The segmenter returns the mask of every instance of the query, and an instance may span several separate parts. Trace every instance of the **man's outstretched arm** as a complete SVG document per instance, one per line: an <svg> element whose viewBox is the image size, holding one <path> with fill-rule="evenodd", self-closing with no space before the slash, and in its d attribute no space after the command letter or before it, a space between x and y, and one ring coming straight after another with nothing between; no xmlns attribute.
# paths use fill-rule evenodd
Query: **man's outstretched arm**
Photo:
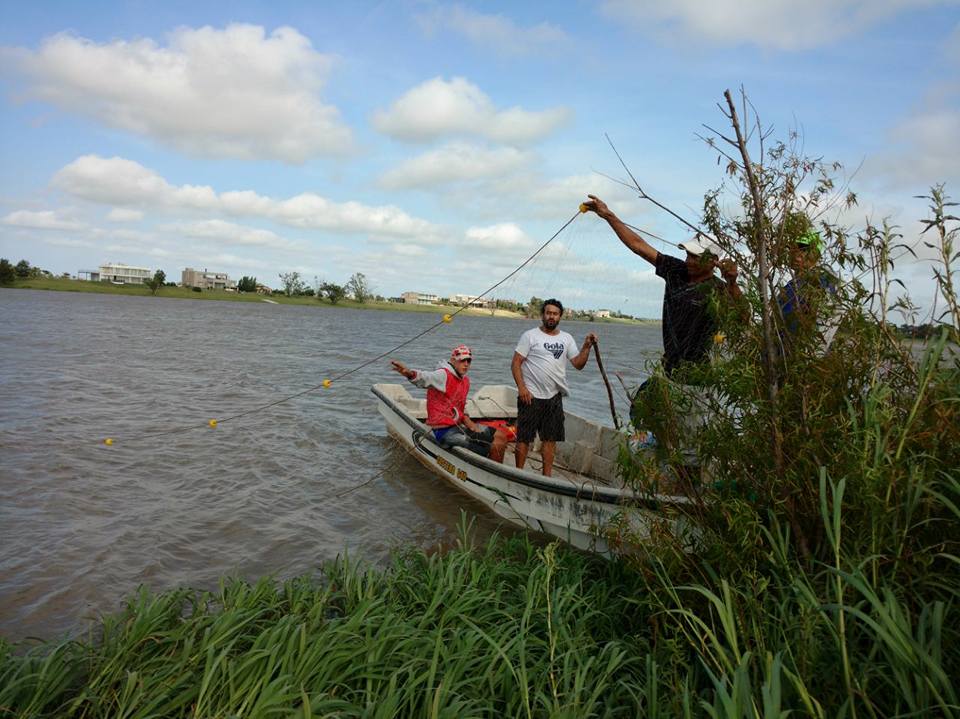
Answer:
<svg viewBox="0 0 960 719"><path fill-rule="evenodd" d="M589 210L595 212L598 216L607 221L610 226L621 241L626 246L633 252L655 266L659 252L623 223L609 208L604 202L594 195L587 195L590 199L583 204Z"/></svg>

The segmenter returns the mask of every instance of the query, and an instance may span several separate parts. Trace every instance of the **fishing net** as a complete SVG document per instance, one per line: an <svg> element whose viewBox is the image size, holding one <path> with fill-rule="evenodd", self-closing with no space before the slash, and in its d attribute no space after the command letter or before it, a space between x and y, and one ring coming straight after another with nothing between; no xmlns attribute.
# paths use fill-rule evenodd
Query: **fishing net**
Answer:
<svg viewBox="0 0 960 719"><path fill-rule="evenodd" d="M427 393L427 386L416 387L389 371L392 359L408 368L430 373L450 358L449 351L461 343L473 347L475 363L469 370L473 395L483 386L507 386L514 394L502 397L475 415L485 425L475 426L457 417L451 423L463 437L455 441L468 449L501 458L506 444L506 462L528 451L532 470L543 469L544 459L549 467L553 443L569 443L563 413L588 407L590 420L608 426L624 426L636 449L652 448L656 442L638 417L630 411L638 388L657 371L663 352L660 325L665 282L649 263L623 246L608 224L592 213L575 211L567 221L547 218L523 231L513 225L467 231L463 246L452 247L454 258L436 277L436 287L417 288L429 304L419 319L405 323L421 328L401 337L385 333L384 351L372 356L357 356L344 341L339 365L327 367L318 383L213 419L117 437L118 446L252 418L285 403L316 392L337 391L347 382L364 385L395 382L420 401ZM539 337L542 351L555 353L567 381L517 401L512 360L524 333L543 327L544 300L555 299L565 308L557 329ZM643 237L657 249L677 256L683 254L657 233L642 230ZM636 198L617 202L615 209L628 222L634 212L647 221ZM638 320L646 320L640 338L615 331ZM597 373L603 348L610 350L601 385ZM674 226L656 229L679 240L686 236ZM520 376L532 367L524 350ZM502 318L516 319L506 337ZM575 358L588 372L578 373L570 367ZM673 325L684 326L687 318L677 317ZM445 437L431 435L430 439L442 444ZM526 384L536 384L535 375L529 375ZM113 436L103 442L113 447Z"/></svg>

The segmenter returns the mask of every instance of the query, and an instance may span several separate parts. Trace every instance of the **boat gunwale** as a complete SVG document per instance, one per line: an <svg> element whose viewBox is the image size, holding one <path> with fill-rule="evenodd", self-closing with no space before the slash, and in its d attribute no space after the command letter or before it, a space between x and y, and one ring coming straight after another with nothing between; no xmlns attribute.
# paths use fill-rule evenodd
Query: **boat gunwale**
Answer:
<svg viewBox="0 0 960 719"><path fill-rule="evenodd" d="M683 496L654 494L642 495L629 488L604 488L594 485L590 490L581 485L571 485L570 481L544 477L527 470L523 470L500 463L460 447L445 448L440 445L433 436L429 426L410 416L408 412L374 385L370 390L411 428L422 432L425 440L442 452L452 454L462 461L508 481L549 493L620 506L644 506L649 509L658 510L664 505L679 505L691 503L691 499Z"/></svg>

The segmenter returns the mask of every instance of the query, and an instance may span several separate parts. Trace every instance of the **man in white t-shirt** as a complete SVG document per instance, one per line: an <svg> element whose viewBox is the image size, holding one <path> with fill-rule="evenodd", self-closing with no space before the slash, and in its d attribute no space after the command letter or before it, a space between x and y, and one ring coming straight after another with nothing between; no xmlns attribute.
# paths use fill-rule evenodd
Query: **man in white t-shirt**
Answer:
<svg viewBox="0 0 960 719"><path fill-rule="evenodd" d="M591 348L597 341L595 333L588 333L580 350L570 334L557 329L564 310L561 302L555 299L547 299L541 307L541 325L524 333L519 340L512 362L511 370L518 389L517 435L515 457L517 468L523 468L532 441L539 433L544 476L551 476L554 459L556 441L564 441L564 413L561 398L569 393L566 381L566 364L567 360L579 371L586 365Z"/></svg>

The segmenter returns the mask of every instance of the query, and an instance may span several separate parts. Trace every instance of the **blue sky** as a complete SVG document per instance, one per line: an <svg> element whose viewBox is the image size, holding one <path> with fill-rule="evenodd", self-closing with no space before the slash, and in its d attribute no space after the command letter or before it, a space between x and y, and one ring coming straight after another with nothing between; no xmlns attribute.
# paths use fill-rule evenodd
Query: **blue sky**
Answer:
<svg viewBox="0 0 960 719"><path fill-rule="evenodd" d="M0 256L71 274L109 260L162 269L173 279L188 265L253 276L276 287L280 271L340 283L362 271L375 291L388 296L407 291L476 294L506 275L571 216L588 191L602 196L623 218L678 243L689 234L679 223L596 172L624 177L603 136L608 132L649 194L693 217L706 191L723 181L714 153L695 137L704 124L721 127L722 90L742 87L779 138L798 126L808 153L844 163L861 205L837 218L854 229L887 216L914 242L925 205L912 197L941 181L955 197L960 177L960 3L896 0L653 2L610 0L603 2L500 3L104 2L2 3L0 17L3 110L0 120ZM597 219L585 215L557 239L541 261L506 285L499 296L557 295L576 307L610 307L643 316L659 316L661 287L641 260L630 255ZM930 306L930 265L903 261L898 271L922 305Z"/></svg>

